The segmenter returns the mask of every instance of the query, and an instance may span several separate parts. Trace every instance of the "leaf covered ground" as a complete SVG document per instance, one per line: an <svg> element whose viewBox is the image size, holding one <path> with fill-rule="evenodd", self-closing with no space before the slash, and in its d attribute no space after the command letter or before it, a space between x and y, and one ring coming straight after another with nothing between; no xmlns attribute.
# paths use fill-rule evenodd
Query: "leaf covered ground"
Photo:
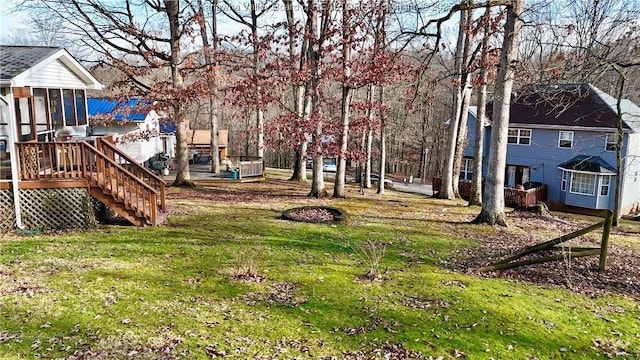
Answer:
<svg viewBox="0 0 640 360"><path fill-rule="evenodd" d="M466 273L487 276L518 279L542 285L557 285L592 297L609 293L622 294L640 299L640 239L639 226L632 223L625 223L617 228L612 228L605 272L599 272L599 256L579 258L571 258L569 251L575 247L596 248L600 246L602 230L591 233L558 245L555 251L543 251L523 259L528 259L556 254L564 255L562 260L485 273L479 273L477 269L517 253L528 247L580 229L601 221L597 218L582 218L565 214L540 214L524 211L512 211L508 214L509 224L514 228L489 236L475 234L471 232L465 235L477 242L478 247L459 249L458 256L443 264Z"/></svg>
<svg viewBox="0 0 640 360"><path fill-rule="evenodd" d="M346 199L308 199L308 186L271 178L267 183L206 186L193 189L170 189L169 202L172 213L168 226L141 229L127 226L102 226L87 232L2 237L0 256L0 358L117 359L457 359L639 358L640 354L640 307L638 303L638 224L626 223L612 234L608 271L604 274L596 273L597 258L574 259L500 272L477 273L478 267L525 247L594 223L600 219L557 214L547 218L520 212L509 213L510 228L496 228L468 223L478 211L459 202L431 199L424 196L388 191L383 196L349 187ZM338 207L347 211L349 219L339 224L308 224L281 220L283 210L310 205ZM599 232L576 240L574 246L597 242Z"/></svg>

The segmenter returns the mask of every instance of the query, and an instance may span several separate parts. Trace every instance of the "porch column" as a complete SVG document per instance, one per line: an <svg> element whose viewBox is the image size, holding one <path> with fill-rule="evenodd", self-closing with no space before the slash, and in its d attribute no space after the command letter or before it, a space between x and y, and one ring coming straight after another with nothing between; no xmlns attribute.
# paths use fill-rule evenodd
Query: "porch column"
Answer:
<svg viewBox="0 0 640 360"><path fill-rule="evenodd" d="M8 114L8 128L9 142L8 147L11 151L10 154L10 158L12 178L12 185L14 204L14 208L16 223L16 227L20 229L24 228L21 219L21 212L19 190L19 170L18 172L19 160L17 154L17 149L16 144L17 140L17 127L13 97L13 88L9 86L9 94L1 99L7 104Z"/></svg>

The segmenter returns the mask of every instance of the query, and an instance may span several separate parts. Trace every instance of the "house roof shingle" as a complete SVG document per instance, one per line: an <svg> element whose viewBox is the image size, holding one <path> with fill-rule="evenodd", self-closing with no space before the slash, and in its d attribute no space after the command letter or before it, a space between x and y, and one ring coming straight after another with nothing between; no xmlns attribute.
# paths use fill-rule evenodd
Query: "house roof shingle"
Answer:
<svg viewBox="0 0 640 360"><path fill-rule="evenodd" d="M578 155L568 161L558 165L558 168L566 170L578 171L585 172L603 174L616 174L616 169L599 156Z"/></svg>
<svg viewBox="0 0 640 360"><path fill-rule="evenodd" d="M527 125L546 125L568 127L607 128L617 129L617 111L616 106L617 100L594 86L586 83L579 84L545 85L530 85L522 88L520 93L515 95L512 99L510 114L510 124ZM628 131L640 132L640 107L626 99L622 100L623 128ZM488 116L492 115L492 102L487 108Z"/></svg>
<svg viewBox="0 0 640 360"><path fill-rule="evenodd" d="M40 46L14 46L0 45L0 80L9 80L22 73L56 52L61 48Z"/></svg>

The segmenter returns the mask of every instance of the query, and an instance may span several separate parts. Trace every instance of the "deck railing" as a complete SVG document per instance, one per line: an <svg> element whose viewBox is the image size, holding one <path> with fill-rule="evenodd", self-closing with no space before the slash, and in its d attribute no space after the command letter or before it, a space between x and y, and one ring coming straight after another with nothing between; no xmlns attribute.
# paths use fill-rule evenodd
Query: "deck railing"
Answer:
<svg viewBox="0 0 640 360"><path fill-rule="evenodd" d="M228 158L234 166L239 169L239 178L256 177L260 176L264 176L264 161L262 157L252 156L247 156L229 155Z"/></svg>
<svg viewBox="0 0 640 360"><path fill-rule="evenodd" d="M152 224L158 224L157 210L158 192L127 170L86 142L34 142L16 143L20 164L20 176L22 181L41 181L61 179L86 179L90 185L101 189L103 193L110 195L114 201L123 203L125 207L144 217Z"/></svg>
<svg viewBox="0 0 640 360"><path fill-rule="evenodd" d="M534 206L540 202L546 201L547 197L547 185L542 184L536 187L528 189L509 188L505 187L504 192L505 204L512 207L525 207Z"/></svg>
<svg viewBox="0 0 640 360"><path fill-rule="evenodd" d="M540 202L543 202L547 200L547 185L543 184L540 184L536 186L528 189L521 189L517 188L505 187L504 190L505 205L511 207L517 208L518 207L523 207L534 206ZM470 181L460 180L459 185L459 194L464 198L469 198L472 182ZM440 191L442 181L441 178L433 178L432 183L434 192Z"/></svg>
<svg viewBox="0 0 640 360"><path fill-rule="evenodd" d="M122 149L117 148L113 142L108 140L110 137L96 138L96 148L112 160L125 168L147 184L158 191L159 195L159 204L161 211L166 211L166 197L165 193L166 189L166 182L147 168L143 166L121 150Z"/></svg>

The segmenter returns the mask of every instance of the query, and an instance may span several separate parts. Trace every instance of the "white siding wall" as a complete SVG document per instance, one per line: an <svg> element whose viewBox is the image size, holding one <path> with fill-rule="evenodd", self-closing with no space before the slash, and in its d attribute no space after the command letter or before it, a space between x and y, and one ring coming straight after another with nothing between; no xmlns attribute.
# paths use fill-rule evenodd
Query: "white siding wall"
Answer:
<svg viewBox="0 0 640 360"><path fill-rule="evenodd" d="M83 89L87 86L83 81L72 72L69 68L59 61L55 61L38 70L30 74L24 79L24 83L32 87L68 88L73 89Z"/></svg>
<svg viewBox="0 0 640 360"><path fill-rule="evenodd" d="M117 147L141 164L153 157L155 155L163 152L161 140L159 136L154 136L148 140L138 140L130 143L122 144L118 144Z"/></svg>
<svg viewBox="0 0 640 360"><path fill-rule="evenodd" d="M640 133L633 133L628 136L627 150L623 161L625 165L625 171L623 183L623 189L622 208L625 208L639 201L640 201Z"/></svg>

